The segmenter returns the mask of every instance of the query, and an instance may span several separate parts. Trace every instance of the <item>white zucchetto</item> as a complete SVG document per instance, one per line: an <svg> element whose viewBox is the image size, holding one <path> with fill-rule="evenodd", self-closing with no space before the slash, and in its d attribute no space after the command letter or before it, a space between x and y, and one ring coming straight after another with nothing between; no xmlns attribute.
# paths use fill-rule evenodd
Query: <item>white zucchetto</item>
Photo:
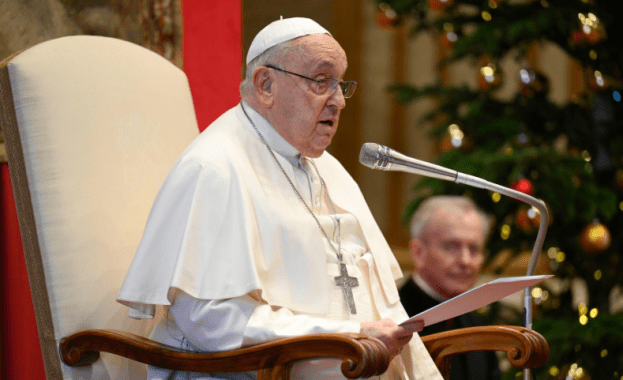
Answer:
<svg viewBox="0 0 623 380"><path fill-rule="evenodd" d="M261 30L255 37L250 46L246 60L247 64L268 49L283 42L307 35L316 34L327 34L332 35L328 31L316 22L308 18L295 17L295 18L280 19L271 23Z"/></svg>

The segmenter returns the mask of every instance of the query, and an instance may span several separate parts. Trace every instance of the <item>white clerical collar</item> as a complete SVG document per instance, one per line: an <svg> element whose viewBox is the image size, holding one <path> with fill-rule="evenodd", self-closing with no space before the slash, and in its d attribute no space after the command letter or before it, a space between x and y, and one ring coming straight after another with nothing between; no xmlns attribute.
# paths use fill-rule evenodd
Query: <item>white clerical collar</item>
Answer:
<svg viewBox="0 0 623 380"><path fill-rule="evenodd" d="M426 283L426 281L420 277L418 273L413 273L412 277L417 286L428 295L432 298L440 302L444 302L444 301L448 300L448 298L443 296Z"/></svg>
<svg viewBox="0 0 623 380"><path fill-rule="evenodd" d="M301 154L298 150L285 140L267 120L247 103L247 102L241 100L241 105L244 109L261 134L263 135L270 148L288 160L293 166L298 167L300 164Z"/></svg>

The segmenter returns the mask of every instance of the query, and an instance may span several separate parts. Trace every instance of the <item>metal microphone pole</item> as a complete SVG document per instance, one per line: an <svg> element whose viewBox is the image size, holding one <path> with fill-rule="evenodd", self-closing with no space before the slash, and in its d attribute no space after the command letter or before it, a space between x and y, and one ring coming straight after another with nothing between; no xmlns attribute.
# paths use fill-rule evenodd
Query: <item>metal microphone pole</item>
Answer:
<svg viewBox="0 0 623 380"><path fill-rule="evenodd" d="M536 240L534 245L533 250L527 271L528 276L534 275L539 256L543 246L549 222L549 214L547 208L544 203L526 194L468 175L461 173L457 173L456 183L464 183L469 185L494 191L512 198L520 200L533 206L540 212L541 218ZM532 306L531 287L524 289L524 324L526 328L532 329ZM523 370L524 380L530 380L531 369L527 368ZM467 176L465 180L462 179L463 176Z"/></svg>

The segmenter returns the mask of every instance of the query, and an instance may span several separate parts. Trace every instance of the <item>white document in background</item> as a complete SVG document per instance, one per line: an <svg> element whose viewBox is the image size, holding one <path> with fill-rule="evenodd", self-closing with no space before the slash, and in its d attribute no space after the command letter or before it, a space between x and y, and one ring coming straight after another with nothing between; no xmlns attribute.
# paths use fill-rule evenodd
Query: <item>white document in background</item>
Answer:
<svg viewBox="0 0 623 380"><path fill-rule="evenodd" d="M480 308L542 281L553 276L551 275L537 275L535 276L524 276L500 278L474 288L414 316L401 324L411 321L424 320L425 327L472 311Z"/></svg>

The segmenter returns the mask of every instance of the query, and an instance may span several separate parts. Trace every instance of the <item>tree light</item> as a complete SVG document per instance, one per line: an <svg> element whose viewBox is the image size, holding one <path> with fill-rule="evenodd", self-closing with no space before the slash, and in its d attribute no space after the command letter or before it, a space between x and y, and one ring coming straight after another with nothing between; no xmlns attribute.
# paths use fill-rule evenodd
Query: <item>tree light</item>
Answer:
<svg viewBox="0 0 623 380"><path fill-rule="evenodd" d="M506 224L501 227L501 234L500 232L501 237L503 240L507 240L509 238L511 229L510 225L509 225Z"/></svg>
<svg viewBox="0 0 623 380"><path fill-rule="evenodd" d="M501 194L497 192L493 192L491 196L492 200L494 203L498 203L501 199ZM623 205L623 202L622 203Z"/></svg>
<svg viewBox="0 0 623 380"><path fill-rule="evenodd" d="M557 252L558 252L558 248L554 247L552 247L548 249L547 254L550 259L552 259L556 258Z"/></svg>
<svg viewBox="0 0 623 380"><path fill-rule="evenodd" d="M588 309L585 303L581 302L578 306L578 310L579 314L583 316L584 314L585 316L588 311Z"/></svg>
<svg viewBox="0 0 623 380"><path fill-rule="evenodd" d="M581 315L583 316L580 316L579 320L580 324L585 325L586 325L588 321L588 317L585 315Z"/></svg>
<svg viewBox="0 0 623 380"><path fill-rule="evenodd" d="M593 310L592 308L589 314L591 318L595 318L598 314L598 310L597 308L593 308Z"/></svg>

